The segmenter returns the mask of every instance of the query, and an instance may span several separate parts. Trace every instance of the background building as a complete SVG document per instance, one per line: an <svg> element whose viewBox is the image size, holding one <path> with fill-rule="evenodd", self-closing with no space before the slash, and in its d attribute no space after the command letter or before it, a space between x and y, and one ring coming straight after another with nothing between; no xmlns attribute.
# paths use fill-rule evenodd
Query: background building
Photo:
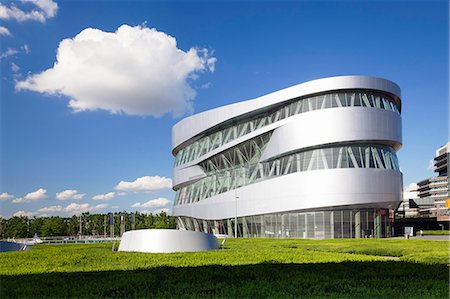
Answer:
<svg viewBox="0 0 450 299"><path fill-rule="evenodd" d="M400 218L419 217L420 215L420 207L417 203L418 199L419 199L418 195L417 184L411 184L415 186L409 186L407 190L403 192L403 200L397 210L397 217Z"/></svg>
<svg viewBox="0 0 450 299"><path fill-rule="evenodd" d="M417 183L418 187L418 198L416 201L420 208L420 213L423 215L428 215L431 217L436 217L438 221L450 221L450 211L448 207L446 207L446 201L449 197L449 183L448 172L450 143L448 143L436 150L436 154L434 160L434 169L438 176L429 178L421 181Z"/></svg>
<svg viewBox="0 0 450 299"><path fill-rule="evenodd" d="M379 237L390 236L394 212L402 198L402 175L399 169L396 153L402 146L400 88L394 83L384 79L361 76L341 76L310 81L254 99L222 107L194 115L182 120L173 127L172 143L175 162L173 177L173 189L177 192L173 211L178 228L247 237L321 238L363 237L370 236Z"/></svg>

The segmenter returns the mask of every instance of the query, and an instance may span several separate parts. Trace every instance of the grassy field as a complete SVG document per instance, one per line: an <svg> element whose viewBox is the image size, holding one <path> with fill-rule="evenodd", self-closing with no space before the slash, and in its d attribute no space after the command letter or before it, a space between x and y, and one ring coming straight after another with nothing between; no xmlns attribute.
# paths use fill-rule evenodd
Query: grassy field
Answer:
<svg viewBox="0 0 450 299"><path fill-rule="evenodd" d="M70 245L40 245L27 252L0 253L1 298L20 297L179 297L185 298L214 297L277 297L394 298L448 298L449 290L449 243L444 241L378 239L311 240L229 239L224 250L192 253L154 254L111 252L112 244Z"/></svg>

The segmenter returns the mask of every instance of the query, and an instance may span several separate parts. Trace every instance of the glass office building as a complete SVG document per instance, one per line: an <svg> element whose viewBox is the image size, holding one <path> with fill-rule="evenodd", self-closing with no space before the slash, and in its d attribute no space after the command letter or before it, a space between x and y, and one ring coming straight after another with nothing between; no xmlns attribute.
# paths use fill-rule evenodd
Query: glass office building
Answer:
<svg viewBox="0 0 450 299"><path fill-rule="evenodd" d="M173 178L173 187L176 192L174 214L177 218L178 228L233 236L289 238L340 238L383 237L390 236L394 210L401 201L402 187L402 178L396 154L401 147L401 111L400 88L393 82L378 78L359 76L341 76L310 81L254 99L214 109L185 118L173 127L173 152L175 159Z"/></svg>

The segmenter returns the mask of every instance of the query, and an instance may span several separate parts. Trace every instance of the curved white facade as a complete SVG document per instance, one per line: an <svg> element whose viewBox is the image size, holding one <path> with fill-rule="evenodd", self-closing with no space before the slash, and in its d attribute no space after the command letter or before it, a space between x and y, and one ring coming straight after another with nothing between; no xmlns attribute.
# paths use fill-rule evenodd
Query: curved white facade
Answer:
<svg viewBox="0 0 450 299"><path fill-rule="evenodd" d="M173 211L180 228L233 235L236 216L239 236L328 238L373 236L380 237L390 235L391 210L395 208L401 200L402 178L396 155L402 144L400 88L394 83L384 79L361 76L343 76L316 80L297 85L259 98L214 109L184 119L173 127L173 153L176 158L173 176L173 187L177 194Z"/></svg>

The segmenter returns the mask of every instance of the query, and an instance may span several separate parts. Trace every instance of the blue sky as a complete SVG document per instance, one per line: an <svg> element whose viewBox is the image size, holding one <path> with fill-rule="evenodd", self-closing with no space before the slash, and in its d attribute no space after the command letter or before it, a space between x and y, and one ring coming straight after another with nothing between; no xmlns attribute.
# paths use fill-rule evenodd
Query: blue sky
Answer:
<svg viewBox="0 0 450 299"><path fill-rule="evenodd" d="M9 193L0 201L2 217L9 217L16 213L24 215L68 215L82 211L96 212L171 209L174 192L167 188L174 159L171 155L171 127L184 116L261 95L313 79L338 75L366 75L382 77L396 82L402 90L403 149L398 153L405 186L433 175L428 165L437 148L448 141L449 56L448 1L383 1L255 2L223 2L59 1L44 0L37 5L32 2L2 2L0 13L1 67L1 178L0 193ZM115 45L136 34L143 34L136 46L120 50ZM101 200L93 200L94 196L110 193ZM11 13L12 5L25 14ZM170 67L176 62L183 66L175 70ZM55 67L57 51L61 61ZM82 40L87 38L92 42L84 44ZM167 48L155 47L160 42ZM85 31L89 27L100 31ZM89 84L100 87L95 91ZM65 38L70 43L60 44Z"/></svg>

